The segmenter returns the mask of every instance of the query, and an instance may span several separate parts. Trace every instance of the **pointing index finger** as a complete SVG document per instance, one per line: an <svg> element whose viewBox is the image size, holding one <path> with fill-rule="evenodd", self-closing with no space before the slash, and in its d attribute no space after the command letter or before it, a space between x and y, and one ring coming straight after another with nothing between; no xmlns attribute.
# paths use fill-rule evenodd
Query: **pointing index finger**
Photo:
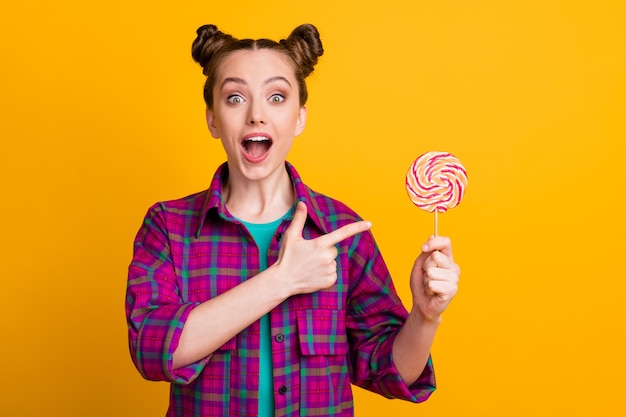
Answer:
<svg viewBox="0 0 626 417"><path fill-rule="evenodd" d="M370 229L372 225L370 221L358 221L344 226L318 238L318 242L323 245L330 246L334 245L352 236Z"/></svg>

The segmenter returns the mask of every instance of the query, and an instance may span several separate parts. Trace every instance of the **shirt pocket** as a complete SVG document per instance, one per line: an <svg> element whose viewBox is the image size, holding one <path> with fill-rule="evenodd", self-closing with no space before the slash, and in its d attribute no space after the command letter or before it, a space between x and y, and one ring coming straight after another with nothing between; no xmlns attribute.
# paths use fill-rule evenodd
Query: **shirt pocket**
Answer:
<svg viewBox="0 0 626 417"><path fill-rule="evenodd" d="M306 309L304 310L296 310L299 344L302 355L345 355L348 351L348 345L346 331L345 317L343 310L317 309Z"/></svg>

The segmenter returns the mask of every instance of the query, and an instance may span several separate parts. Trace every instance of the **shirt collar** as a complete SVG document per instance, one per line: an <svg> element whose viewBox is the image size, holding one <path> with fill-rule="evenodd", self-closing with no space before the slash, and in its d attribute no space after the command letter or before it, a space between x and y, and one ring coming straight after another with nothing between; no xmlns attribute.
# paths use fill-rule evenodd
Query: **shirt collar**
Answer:
<svg viewBox="0 0 626 417"><path fill-rule="evenodd" d="M216 212L218 216L228 221L235 222L234 218L228 211L224 203L223 196L223 184L228 176L228 166L226 162L219 166L214 175L209 188L206 193L205 203L201 212L196 235L197 239L200 235L201 230L206 219L210 212ZM296 170L289 162L285 161L285 166L294 186L297 201L301 201L305 203L307 207L308 216L321 231L326 234L332 231L332 226L324 214L323 207L320 206L321 200L316 198L317 194L307 186L303 182ZM288 220L294 218L291 214Z"/></svg>

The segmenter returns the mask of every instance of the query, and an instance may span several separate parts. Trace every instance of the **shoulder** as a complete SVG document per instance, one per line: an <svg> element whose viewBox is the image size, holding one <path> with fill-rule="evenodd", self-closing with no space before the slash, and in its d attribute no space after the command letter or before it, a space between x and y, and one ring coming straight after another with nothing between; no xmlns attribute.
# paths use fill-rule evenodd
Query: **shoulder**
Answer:
<svg viewBox="0 0 626 417"><path fill-rule="evenodd" d="M193 215L194 213L198 213L202 211L205 205L208 195L208 190L202 190L204 191L197 192L181 198L163 201L154 205L159 206L166 212L186 215Z"/></svg>
<svg viewBox="0 0 626 417"><path fill-rule="evenodd" d="M346 204L336 199L309 189L309 193L310 197L309 201L312 209L321 222L328 226L329 230L334 230L347 224L362 220L362 218L351 208Z"/></svg>
<svg viewBox="0 0 626 417"><path fill-rule="evenodd" d="M156 223L167 229L173 228L189 227L193 228L199 221L203 212L208 196L208 190L204 190L181 198L161 201L157 202L150 206L145 217L145 222L150 223Z"/></svg>

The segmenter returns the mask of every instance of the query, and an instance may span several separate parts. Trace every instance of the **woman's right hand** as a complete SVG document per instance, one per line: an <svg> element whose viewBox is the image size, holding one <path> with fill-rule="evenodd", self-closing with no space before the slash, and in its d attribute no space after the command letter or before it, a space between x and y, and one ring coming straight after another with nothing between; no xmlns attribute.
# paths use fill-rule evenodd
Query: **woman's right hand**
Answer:
<svg viewBox="0 0 626 417"><path fill-rule="evenodd" d="M302 233L307 217L307 206L302 202L298 202L292 222L285 232L277 261L272 267L280 275L281 281L288 292L289 296L304 293L310 293L331 287L337 281L337 268L336 259L338 254L336 244L358 233L371 229L371 223L367 221L359 221L344 226L325 235L309 240L303 238Z"/></svg>

